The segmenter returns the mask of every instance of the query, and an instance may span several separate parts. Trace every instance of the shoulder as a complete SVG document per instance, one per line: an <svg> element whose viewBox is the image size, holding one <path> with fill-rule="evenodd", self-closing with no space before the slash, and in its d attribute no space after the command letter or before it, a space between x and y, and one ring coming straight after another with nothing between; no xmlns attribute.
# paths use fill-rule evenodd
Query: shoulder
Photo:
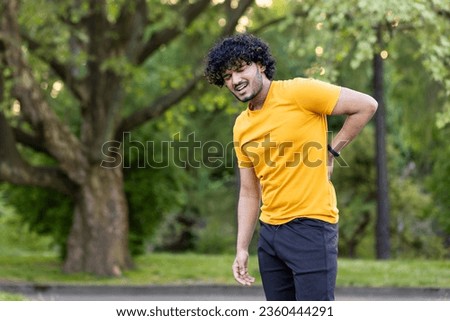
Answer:
<svg viewBox="0 0 450 321"><path fill-rule="evenodd" d="M282 91L278 94L293 100L304 110L306 110L315 114L330 114L335 105L340 93L341 87L324 81L311 78L306 78L298 77L282 82Z"/></svg>
<svg viewBox="0 0 450 321"><path fill-rule="evenodd" d="M233 131L235 132L242 128L243 124L248 121L248 119L247 110L243 110L236 118L233 127Z"/></svg>
<svg viewBox="0 0 450 321"><path fill-rule="evenodd" d="M246 109L242 111L237 115L237 117L235 119L235 126L237 122L238 123L239 123L246 120L248 117L247 109Z"/></svg>
<svg viewBox="0 0 450 321"><path fill-rule="evenodd" d="M287 93L292 92L294 92L298 94L301 90L310 86L312 79L305 78L299 77L298 77L290 79L284 80L273 81L273 84L274 90L278 91L282 91Z"/></svg>
<svg viewBox="0 0 450 321"><path fill-rule="evenodd" d="M324 81L312 78L299 78L301 77L293 79L287 83L287 87L295 93L297 97L304 99L309 99L313 98L316 100L329 99L333 100L337 99L341 90L340 86Z"/></svg>

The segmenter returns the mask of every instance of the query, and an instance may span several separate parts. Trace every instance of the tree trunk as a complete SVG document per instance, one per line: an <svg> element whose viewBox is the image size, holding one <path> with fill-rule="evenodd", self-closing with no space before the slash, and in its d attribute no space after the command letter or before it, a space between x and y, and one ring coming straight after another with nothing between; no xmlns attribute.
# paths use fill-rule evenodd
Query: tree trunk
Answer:
<svg viewBox="0 0 450 321"><path fill-rule="evenodd" d="M97 165L92 167L85 183L81 186L76 199L74 215L74 219L68 241L67 248L67 255L64 265L64 271L69 273L80 272L86 272L106 276L116 276L121 275L123 270L131 267L132 263L128 247L128 209L123 186L123 176L121 168L109 169L103 168Z"/></svg>
<svg viewBox="0 0 450 321"><path fill-rule="evenodd" d="M379 54L375 54L373 62L374 76L373 75L374 97L378 102L378 109L375 116L376 128L376 155L377 177L377 210L376 233L376 254L378 259L388 259L390 255L389 213L390 204L389 203L389 194L386 149L386 113L384 97L384 69L383 60ZM378 25L377 32L377 39L378 47L382 48L383 43L382 38L382 27Z"/></svg>
<svg viewBox="0 0 450 321"><path fill-rule="evenodd" d="M108 16L109 9L105 1L86 0L82 16L75 19L73 14L81 9L81 3L76 1L72 6L54 7L68 9L67 15L62 12L58 19L73 32L68 45L73 51L70 59L46 53L55 49L62 39L53 43L37 41L28 35L24 42L22 34L27 29L19 27L19 0L0 1L0 64L9 67L12 87L10 95L20 103L20 120L26 125L16 127L0 112L0 148L0 173L0 179L17 184L38 186L56 189L73 198L75 206L71 231L68 238L64 270L69 273L86 272L98 275L119 275L132 265L128 245L128 208L124 192L122 167L108 169L100 166L102 144L122 135L163 114L166 110L180 101L192 91L201 75L193 77L182 87L155 98L151 103L122 118L123 96L123 82L128 79L131 65L140 66L151 56L179 36L210 7L210 0L202 0L189 3L180 1L179 23L160 28L158 19L149 18L147 1L141 0L119 5L120 10L113 22ZM49 67L50 75L59 77L78 103L82 119L79 136L71 131L72 127L58 116L47 99L40 82L34 78L34 72L27 58L33 54ZM47 168L34 166L20 154L16 144L22 144L36 151L44 153L54 160L55 166ZM227 0L227 25L223 29L224 35L232 33L240 17L254 1L250 0L241 0L236 8ZM156 29L147 36L148 27L153 24ZM86 61L76 58L83 53L87 57ZM3 85L0 89L0 97L4 90Z"/></svg>

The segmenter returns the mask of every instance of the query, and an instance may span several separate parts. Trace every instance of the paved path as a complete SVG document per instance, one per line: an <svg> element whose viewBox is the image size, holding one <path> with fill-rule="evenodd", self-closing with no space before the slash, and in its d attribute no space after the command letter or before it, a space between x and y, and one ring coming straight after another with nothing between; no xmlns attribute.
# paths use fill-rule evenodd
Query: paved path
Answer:
<svg viewBox="0 0 450 321"><path fill-rule="evenodd" d="M261 286L246 287L236 286L208 285L176 286L80 286L55 285L53 286L28 284L0 283L0 291L22 294L30 300L61 301L177 301L261 301L265 300ZM450 289L414 288L338 288L335 293L337 301L434 301L441 300L450 301Z"/></svg>

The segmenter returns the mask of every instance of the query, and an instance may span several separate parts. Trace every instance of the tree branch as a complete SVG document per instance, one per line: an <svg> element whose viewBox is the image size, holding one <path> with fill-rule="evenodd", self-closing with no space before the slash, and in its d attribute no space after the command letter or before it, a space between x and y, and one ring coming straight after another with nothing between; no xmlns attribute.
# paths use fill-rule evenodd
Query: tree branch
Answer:
<svg viewBox="0 0 450 321"><path fill-rule="evenodd" d="M16 142L14 136L13 131L9 125L4 114L0 111L0 181L6 181L14 184L23 185L37 186L41 187L52 188L67 195L74 195L77 186L74 184L62 173L60 169L53 167L35 167L28 164L21 156L16 147Z"/></svg>
<svg viewBox="0 0 450 321"><path fill-rule="evenodd" d="M50 55L45 55L39 52L39 50L42 46L26 35L28 34L21 33L21 37L28 43L29 50L33 52L37 57L49 65L56 75L60 78L75 97L81 101L85 101L87 95L86 91L83 87L81 82L75 78L71 71L72 68L67 64L64 64L60 62L55 58Z"/></svg>
<svg viewBox="0 0 450 321"><path fill-rule="evenodd" d="M240 0L239 3L238 7L234 9L231 8L231 4L230 3L226 4L228 5L227 18L227 23L222 32L222 36L224 36L231 35L235 30L236 26L238 22L241 17L249 7L253 4L254 0Z"/></svg>
<svg viewBox="0 0 450 321"><path fill-rule="evenodd" d="M121 121L120 125L119 125L115 136L117 140L121 141L123 132L131 131L133 129L141 125L151 119L158 117L171 107L180 102L184 98L193 90L194 90L198 82L203 78L203 74L199 72L182 88L176 89L165 95L159 97L148 106L134 113ZM253 0L243 0L239 2L239 6L235 9L230 9L228 12L228 22L222 31L222 36L231 34L235 29L236 25L241 17L253 2ZM201 12L195 11L191 4L192 16L196 16Z"/></svg>
<svg viewBox="0 0 450 321"><path fill-rule="evenodd" d="M136 53L142 49L142 45L140 42L143 36L145 27L149 24L148 17L148 9L146 0L138 0L134 2L126 2L123 4L121 12L117 20L115 27L119 36L119 41L126 44L126 55L133 63L136 59Z"/></svg>
<svg viewBox="0 0 450 321"><path fill-rule="evenodd" d="M137 111L128 117L122 120L116 132L116 136L117 140L121 140L123 131L124 132L130 131L135 128L151 119L161 116L166 110L178 103L190 93L195 87L198 82L203 76L202 74L198 74L187 83L184 87L174 90L167 94L162 96L155 100L152 104L147 107Z"/></svg>
<svg viewBox="0 0 450 321"><path fill-rule="evenodd" d="M291 16L303 18L307 18L309 14L309 11L297 11L295 13L274 18L273 19L268 21L263 25L259 26L258 28L253 30L252 33L257 34L261 33L262 32L266 29L281 22L285 20L289 17Z"/></svg>
<svg viewBox="0 0 450 321"><path fill-rule="evenodd" d="M450 19L450 10L440 9L436 10L435 10L438 15L439 16L440 16L446 19Z"/></svg>
<svg viewBox="0 0 450 321"><path fill-rule="evenodd" d="M137 57L137 64L141 64L154 52L163 45L169 43L184 31L210 4L210 0L202 0L186 6L184 8L180 13L179 16L184 19L184 24L182 28L179 26L173 27L169 27L154 33L143 47L143 48Z"/></svg>
<svg viewBox="0 0 450 321"><path fill-rule="evenodd" d="M18 128L14 127L11 128L16 141L17 142L34 150L38 152L41 152L51 156L49 152L42 142L42 138L31 135Z"/></svg>
<svg viewBox="0 0 450 321"><path fill-rule="evenodd" d="M5 47L4 54L5 60L12 70L12 76L15 81L13 88L13 95L21 102L21 111L25 118L37 132L42 133L43 143L49 152L60 164L60 168L64 170L73 181L79 183L84 180L86 174L87 162L83 154L83 148L77 138L70 132L69 128L62 123L47 103L42 94L39 84L36 83L31 69L28 65L21 49L21 39L17 20L18 4L16 0L10 0L4 7L3 19L1 21L1 29L8 36L3 39Z"/></svg>

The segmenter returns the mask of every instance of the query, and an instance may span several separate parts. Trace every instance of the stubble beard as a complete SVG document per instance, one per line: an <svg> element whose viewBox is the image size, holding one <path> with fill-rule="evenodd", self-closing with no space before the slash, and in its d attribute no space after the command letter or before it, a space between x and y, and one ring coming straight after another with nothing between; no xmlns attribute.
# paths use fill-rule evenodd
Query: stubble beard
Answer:
<svg viewBox="0 0 450 321"><path fill-rule="evenodd" d="M263 85L262 74L257 71L256 76L256 80L255 82L258 86L250 95L245 97L241 98L235 93L233 91L234 96L240 101L245 103L250 101L254 98L262 91Z"/></svg>

